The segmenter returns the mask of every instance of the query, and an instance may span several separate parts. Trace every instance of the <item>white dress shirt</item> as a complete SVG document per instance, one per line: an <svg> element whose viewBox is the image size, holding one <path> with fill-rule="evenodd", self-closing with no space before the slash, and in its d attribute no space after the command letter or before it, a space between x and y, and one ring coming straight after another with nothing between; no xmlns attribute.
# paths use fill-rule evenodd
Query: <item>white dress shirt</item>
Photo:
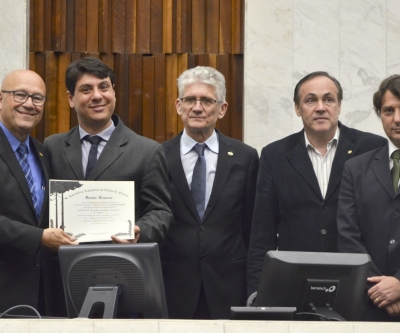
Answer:
<svg viewBox="0 0 400 333"><path fill-rule="evenodd" d="M318 182L321 192L323 198L325 198L326 193L328 186L333 162L337 148L340 132L339 127L338 126L335 134L331 141L327 145L327 152L324 157L310 142L307 137L306 132L304 132L305 140L306 147L314 169Z"/></svg>

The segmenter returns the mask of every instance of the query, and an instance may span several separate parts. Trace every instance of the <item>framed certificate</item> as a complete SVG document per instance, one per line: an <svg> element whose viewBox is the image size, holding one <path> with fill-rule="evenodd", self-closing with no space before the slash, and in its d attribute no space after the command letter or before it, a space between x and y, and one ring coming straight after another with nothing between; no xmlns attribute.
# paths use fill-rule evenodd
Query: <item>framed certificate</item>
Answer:
<svg viewBox="0 0 400 333"><path fill-rule="evenodd" d="M134 239L135 211L135 186L134 181L90 181L56 180L51 179L49 189L49 226L55 228L60 228L70 235L75 237L78 242L88 242L111 241L111 236L116 236L122 239Z"/></svg>

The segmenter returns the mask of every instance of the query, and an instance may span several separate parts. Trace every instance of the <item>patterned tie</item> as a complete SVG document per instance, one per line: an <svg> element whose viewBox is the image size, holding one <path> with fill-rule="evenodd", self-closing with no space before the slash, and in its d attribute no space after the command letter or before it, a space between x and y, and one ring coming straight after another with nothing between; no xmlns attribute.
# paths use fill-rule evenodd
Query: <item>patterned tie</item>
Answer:
<svg viewBox="0 0 400 333"><path fill-rule="evenodd" d="M91 143L91 147L89 153L87 166L86 170L85 179L88 179L97 161L98 146L102 138L98 136L97 135L93 136L86 135L83 139L90 142Z"/></svg>
<svg viewBox="0 0 400 333"><path fill-rule="evenodd" d="M199 216L202 221L205 209L206 184L206 163L204 155L204 150L206 146L205 144L201 145L197 144L192 148L194 149L198 155L198 158L194 167L191 187L191 191Z"/></svg>
<svg viewBox="0 0 400 333"><path fill-rule="evenodd" d="M399 162L400 156L400 150L397 150L393 152L391 156L393 160L393 167L391 171L392 178L394 190L395 194L397 191L399 182L400 174L400 166Z"/></svg>
<svg viewBox="0 0 400 333"><path fill-rule="evenodd" d="M25 143L21 143L17 149L17 157L21 167L25 175L31 195L31 196L37 218L38 220L40 216L40 210L38 201L35 194L35 188L34 184L31 170L28 161L28 149Z"/></svg>

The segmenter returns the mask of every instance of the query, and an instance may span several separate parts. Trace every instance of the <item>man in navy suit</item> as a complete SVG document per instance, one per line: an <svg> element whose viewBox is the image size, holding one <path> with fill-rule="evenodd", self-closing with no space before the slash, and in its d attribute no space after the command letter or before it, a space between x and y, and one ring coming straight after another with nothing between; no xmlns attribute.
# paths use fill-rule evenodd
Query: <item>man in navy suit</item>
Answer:
<svg viewBox="0 0 400 333"><path fill-rule="evenodd" d="M385 133L389 139L388 144L383 148L374 150L351 160L345 164L342 182L339 194L338 215L338 246L340 252L361 253L368 253L371 257L371 263L365 300L365 306L361 319L368 321L399 321L400 310L400 193L398 189L399 185L400 131L400 75L393 75L382 81L378 91L374 94L373 101L376 113L380 117Z"/></svg>
<svg viewBox="0 0 400 333"><path fill-rule="evenodd" d="M299 81L294 90L294 102L296 115L302 118L304 130L265 146L261 153L254 214L249 253L248 274L248 293L251 294L257 290L264 259L266 252L272 250L323 252L337 252L337 233L336 218L339 187L345 162L355 156L385 145L386 140L379 136L346 127L338 121L343 94L340 83L326 72L312 72Z"/></svg>
<svg viewBox="0 0 400 333"><path fill-rule="evenodd" d="M253 210L258 163L258 155L256 150L237 140L227 137L215 128L217 120L223 118L227 110L225 79L221 73L210 67L197 67L183 72L178 79L179 97L176 101L177 114L181 116L184 127L183 132L173 139L163 143L168 163L174 222L171 226L161 251L165 287L170 318L192 319L216 319L229 318L231 306L244 306L246 299L246 274L247 254ZM202 159L205 164L203 177L196 170L196 166ZM205 154L194 151L199 145Z"/></svg>
<svg viewBox="0 0 400 333"><path fill-rule="evenodd" d="M73 239L60 229L48 228L48 192L46 188L49 179L47 158L43 145L29 135L42 118L46 96L46 87L40 76L34 72L27 70L17 70L8 74L4 79L1 86L0 103L0 258L0 313L14 306L21 305L28 305L34 307L42 314L52 315L52 305L51 256L49 250L57 251L60 245L74 244ZM33 315L33 311L24 309L18 312Z"/></svg>

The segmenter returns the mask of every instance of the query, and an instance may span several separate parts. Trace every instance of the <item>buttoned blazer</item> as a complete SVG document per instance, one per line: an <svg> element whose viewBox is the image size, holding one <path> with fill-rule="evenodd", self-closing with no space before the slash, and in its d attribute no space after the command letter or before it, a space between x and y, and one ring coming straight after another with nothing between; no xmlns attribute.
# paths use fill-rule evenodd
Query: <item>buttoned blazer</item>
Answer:
<svg viewBox="0 0 400 333"><path fill-rule="evenodd" d="M46 191L39 220L37 219L28 185L24 173L4 132L0 128L0 252L0 313L15 305L26 304L37 308L41 271L45 278L49 277L45 272L47 266L50 262L49 257L50 253L40 247L43 229L48 227L48 196ZM46 184L48 180L48 166L47 159L43 145L30 136L31 153L35 154L41 165ZM50 295L50 290L45 287L46 297Z"/></svg>
<svg viewBox="0 0 400 333"><path fill-rule="evenodd" d="M138 135L124 125L118 115L112 115L116 127L111 136L92 171L88 180L111 181L135 181L135 215L136 223L141 229L139 242L160 242L165 236L173 218L170 206L170 197L166 161L164 151L161 145L154 141ZM49 156L51 175L53 179L74 180L84 180L81 144L78 126L65 133L52 135L45 140L45 146Z"/></svg>
<svg viewBox="0 0 400 333"><path fill-rule="evenodd" d="M203 219L199 218L184 172L180 155L180 145L181 135L163 143L168 163L174 222L161 249L164 278L169 314L171 318L192 318L197 305L201 284L203 284L211 316L215 318L229 318L230 306L245 306L246 294L246 273L247 251L251 226L257 172L259 160L257 151L241 142L225 136L217 131L219 138L219 151L216 172L211 194Z"/></svg>
<svg viewBox="0 0 400 333"><path fill-rule="evenodd" d="M264 147L261 154L252 231L249 253L248 274L248 290L249 294L257 290L260 276L266 252L273 250L323 252L337 252L337 228L336 223L337 205L340 183L345 162L353 157L385 145L387 140L383 137L349 128L339 122L340 135L336 152L333 162L327 190L325 198L323 198L314 170L305 145L304 130L272 143Z"/></svg>
<svg viewBox="0 0 400 333"><path fill-rule="evenodd" d="M338 229L338 247L340 252L357 253L369 253L371 260L369 276L394 276L400 280L400 191L394 192L390 171L388 145L352 159L345 164L339 197L337 221ZM385 310L380 311L377 307L371 306L377 311L370 311L369 316L386 316L386 320L392 320Z"/></svg>

